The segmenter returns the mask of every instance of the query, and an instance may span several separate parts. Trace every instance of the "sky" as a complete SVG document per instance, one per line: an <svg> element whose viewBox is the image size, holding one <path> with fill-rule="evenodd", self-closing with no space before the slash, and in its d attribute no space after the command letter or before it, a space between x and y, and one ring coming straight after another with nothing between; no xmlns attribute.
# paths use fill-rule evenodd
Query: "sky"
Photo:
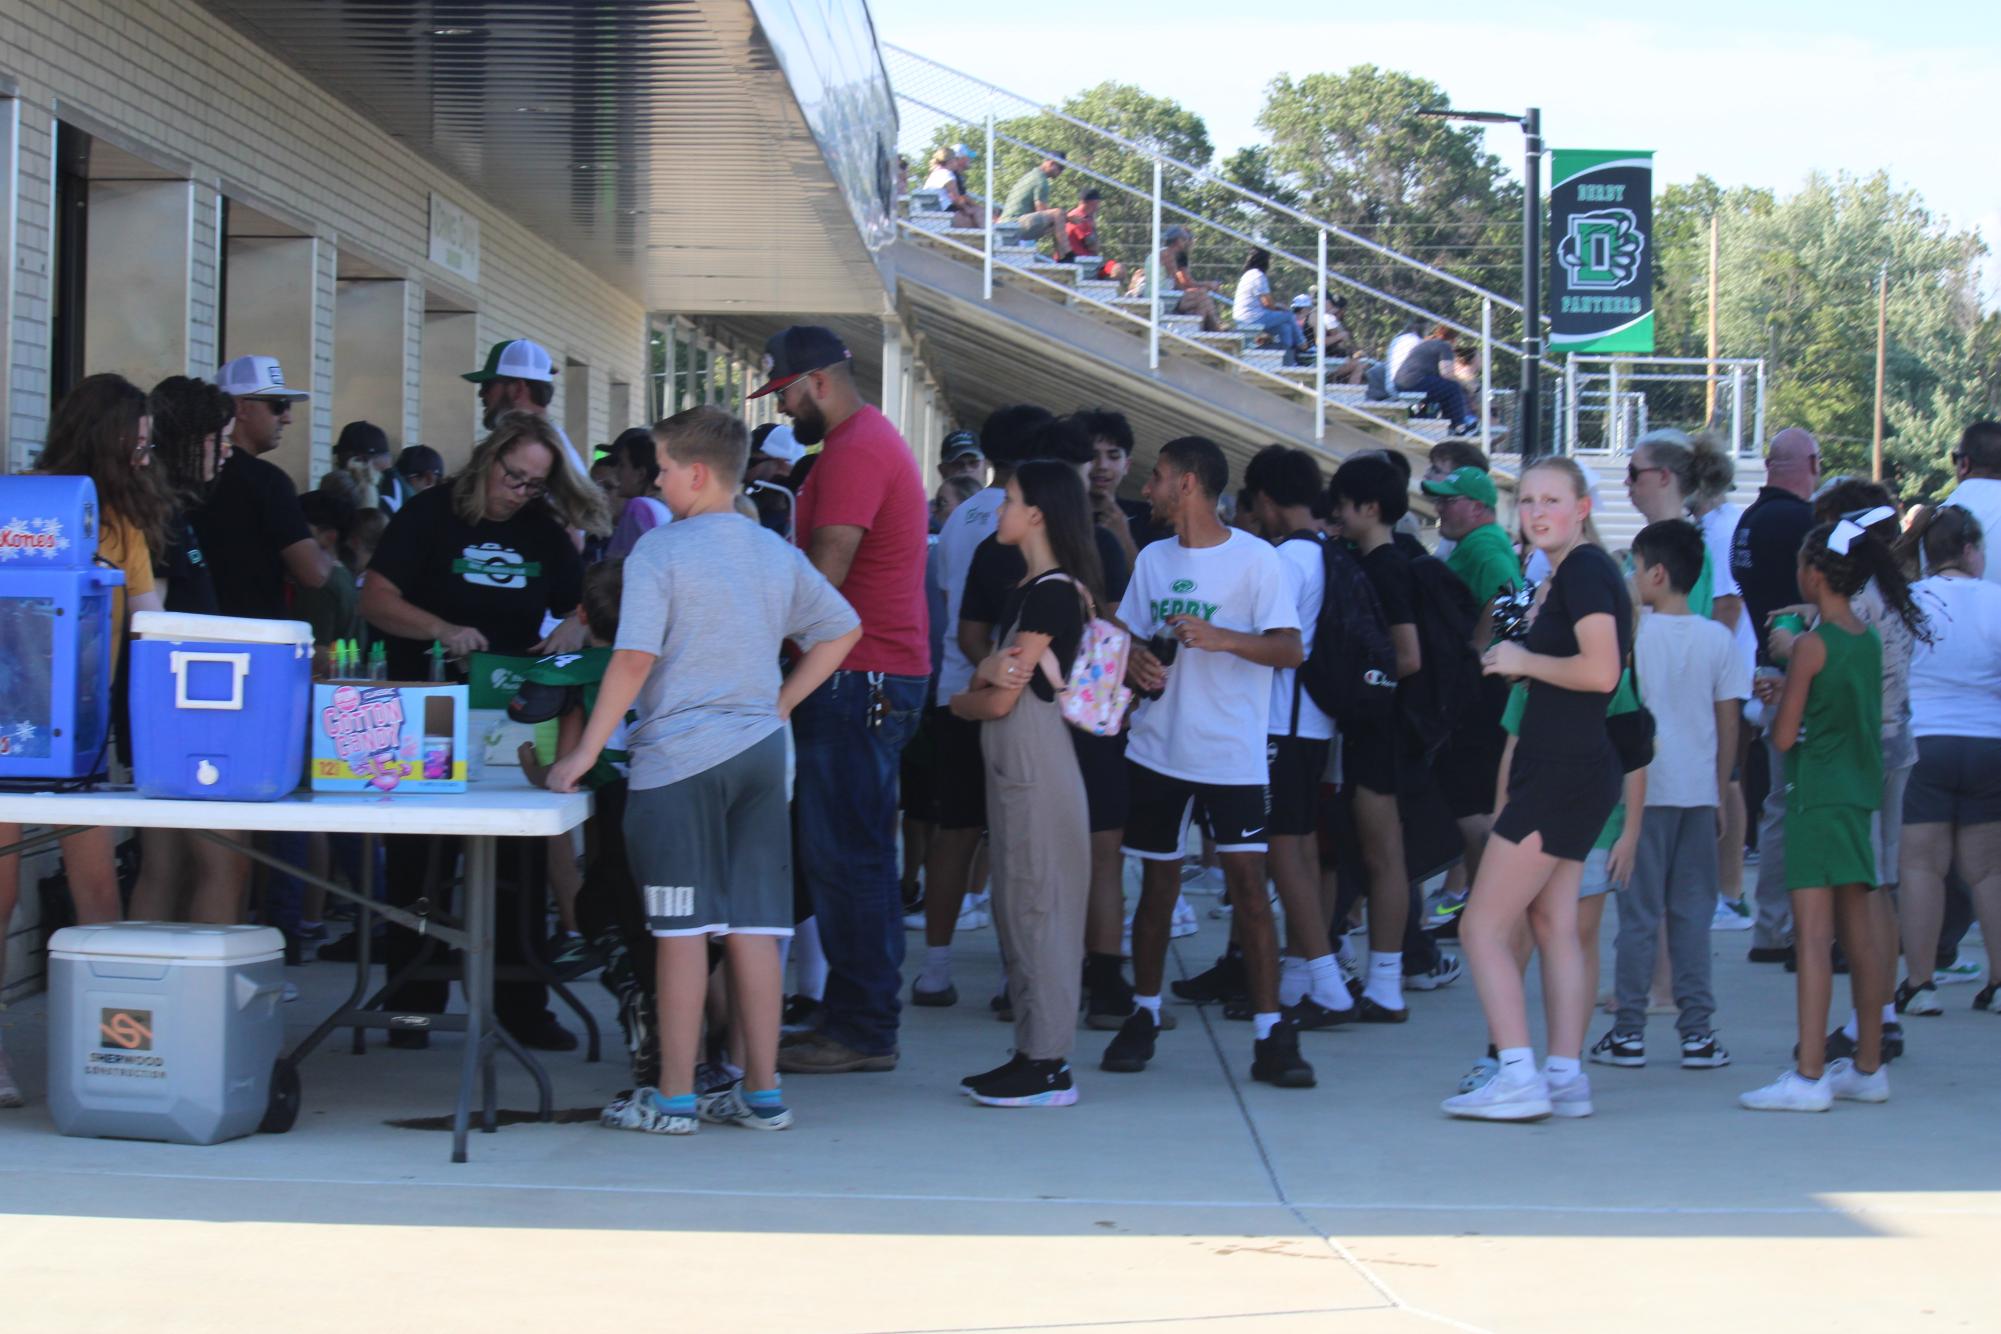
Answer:
<svg viewBox="0 0 2001 1334"><path fill-rule="evenodd" d="M1843 0L1681 0L1669 5L1615 7L1533 2L1508 5L1406 7L1436 18L1404 18L1380 3L1359 20L1345 7L1261 5L1246 13L1215 0L1110 0L1060 11L1055 25L1019 5L941 6L937 0L869 0L880 38L1036 100L1051 103L1107 79L1131 82L1202 114L1221 156L1262 137L1255 123L1269 79L1373 64L1415 73L1444 87L1456 107L1514 112L1538 104L1551 147L1654 149L1657 184L1708 174L1724 184L1795 190L1811 171L1889 172L1894 184L1920 191L1933 212L2001 247L2001 192L1988 111L2001 61L2001 9L1988 0L1919 0L1901 8ZM1512 126L1488 131L1488 147L1519 173L1522 137ZM1990 308L2001 300L2001 263L1989 258L1982 290Z"/></svg>

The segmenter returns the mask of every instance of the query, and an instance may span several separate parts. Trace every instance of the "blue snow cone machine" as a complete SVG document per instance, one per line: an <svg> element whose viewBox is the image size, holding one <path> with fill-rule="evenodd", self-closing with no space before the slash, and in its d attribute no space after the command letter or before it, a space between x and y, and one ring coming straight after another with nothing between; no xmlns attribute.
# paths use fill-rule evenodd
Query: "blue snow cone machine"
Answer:
<svg viewBox="0 0 2001 1334"><path fill-rule="evenodd" d="M0 780L87 779L106 772L111 699L114 589L124 584L123 572L97 565L99 510L95 484L86 476L0 476Z"/></svg>

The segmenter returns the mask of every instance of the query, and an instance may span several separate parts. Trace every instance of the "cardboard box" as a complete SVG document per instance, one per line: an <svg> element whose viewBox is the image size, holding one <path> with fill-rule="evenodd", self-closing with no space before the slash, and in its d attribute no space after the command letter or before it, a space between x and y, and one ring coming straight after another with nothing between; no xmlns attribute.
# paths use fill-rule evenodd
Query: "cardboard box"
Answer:
<svg viewBox="0 0 2001 1334"><path fill-rule="evenodd" d="M468 772L468 693L466 685L338 680L314 683L311 725L310 787L315 791L372 791L401 794L465 792Z"/></svg>

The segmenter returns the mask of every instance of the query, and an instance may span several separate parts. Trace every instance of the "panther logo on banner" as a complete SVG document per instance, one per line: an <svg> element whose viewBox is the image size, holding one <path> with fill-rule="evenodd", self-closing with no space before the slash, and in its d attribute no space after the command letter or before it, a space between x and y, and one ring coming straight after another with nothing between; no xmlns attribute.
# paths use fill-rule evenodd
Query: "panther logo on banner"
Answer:
<svg viewBox="0 0 2001 1334"><path fill-rule="evenodd" d="M1568 232L1559 243L1557 258L1569 277L1571 287L1576 290L1612 291L1629 285L1638 275L1646 239L1632 210L1620 208L1600 210L1570 215Z"/></svg>

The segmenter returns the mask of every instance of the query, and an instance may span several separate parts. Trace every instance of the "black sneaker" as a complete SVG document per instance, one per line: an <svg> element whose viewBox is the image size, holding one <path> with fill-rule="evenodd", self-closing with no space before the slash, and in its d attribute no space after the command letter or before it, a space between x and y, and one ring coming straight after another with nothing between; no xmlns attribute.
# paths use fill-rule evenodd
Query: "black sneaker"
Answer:
<svg viewBox="0 0 2001 1334"><path fill-rule="evenodd" d="M1631 1068L1642 1067L1646 1062L1643 1034L1608 1031L1589 1052L1589 1059L1595 1063Z"/></svg>
<svg viewBox="0 0 2001 1334"><path fill-rule="evenodd" d="M1888 1022L1883 1025L1881 1044L1881 1061L1886 1064L1903 1056L1905 1049L1905 1035L1900 1023Z"/></svg>
<svg viewBox="0 0 2001 1334"><path fill-rule="evenodd" d="M1154 1056L1157 1027L1151 1015L1145 1009L1136 1009L1125 1021L1106 1049L1099 1067L1107 1072L1126 1073L1140 1073Z"/></svg>
<svg viewBox="0 0 2001 1334"><path fill-rule="evenodd" d="M594 946L580 934L570 933L548 941L546 963L557 978L565 982L576 980L601 967L604 962Z"/></svg>
<svg viewBox="0 0 2001 1334"><path fill-rule="evenodd" d="M1273 1028L1269 1036L1254 1042L1254 1058L1250 1069L1251 1079L1284 1088L1312 1088L1317 1083L1312 1066L1300 1055L1297 1028L1282 1018Z"/></svg>
<svg viewBox="0 0 2001 1334"><path fill-rule="evenodd" d="M1936 1016L1943 1013L1943 1008L1938 999L1936 984L1929 979L1914 987L1908 978L1898 984L1894 996L1895 1013L1925 1016Z"/></svg>
<svg viewBox="0 0 2001 1334"><path fill-rule="evenodd" d="M1401 1024L1407 1022L1409 1016L1408 1007L1386 1007L1364 994L1357 997L1355 1019L1364 1024Z"/></svg>
<svg viewBox="0 0 2001 1334"><path fill-rule="evenodd" d="M1200 1005L1232 1000L1247 999L1247 977L1242 955L1231 949L1218 958L1211 968L1188 979L1173 981L1169 986L1176 999Z"/></svg>
<svg viewBox="0 0 2001 1334"><path fill-rule="evenodd" d="M1731 1061L1730 1053L1720 1043L1713 1032L1698 1032L1683 1035L1680 1040L1681 1053L1680 1064L1683 1069L1708 1069L1726 1067Z"/></svg>
<svg viewBox="0 0 2001 1334"><path fill-rule="evenodd" d="M1338 1011L1322 1005L1309 995L1293 1006L1286 1008L1283 1012L1285 1020L1300 1031L1315 1031L1329 1029L1354 1021L1357 1017L1357 1010L1352 1006Z"/></svg>
<svg viewBox="0 0 2001 1334"><path fill-rule="evenodd" d="M1094 1030L1117 1031L1134 1009L1134 993L1123 973L1123 960L1119 955L1087 955L1084 968L1086 1026Z"/></svg>
<svg viewBox="0 0 2001 1334"><path fill-rule="evenodd" d="M923 990L918 982L913 982L911 993L911 1003L917 1007L944 1008L956 1005L959 996L955 985L948 983L944 988L934 991Z"/></svg>
<svg viewBox="0 0 2001 1334"><path fill-rule="evenodd" d="M1775 947L1763 946L1754 946L1749 949L1748 960L1753 963L1774 963L1791 964L1794 959L1794 951L1792 945Z"/></svg>
<svg viewBox="0 0 2001 1334"><path fill-rule="evenodd" d="M997 1021L1012 1023L1014 1019L1014 1012L1009 992L1004 988L1001 993L991 999L989 1005L990 1010Z"/></svg>
<svg viewBox="0 0 2001 1334"><path fill-rule="evenodd" d="M824 1006L820 1001L801 994L795 994L786 999L782 1015L781 1033L796 1033L808 1031L818 1027L824 1014Z"/></svg>
<svg viewBox="0 0 2001 1334"><path fill-rule="evenodd" d="M996 1107L1049 1107L1074 1105L1078 1098L1068 1061L1059 1059L1049 1060L1022 1059L1004 1072L970 1087L966 1092L975 1104Z"/></svg>
<svg viewBox="0 0 2001 1334"><path fill-rule="evenodd" d="M971 1095L977 1087L988 1084L1011 1074L1021 1065L1029 1060L1017 1050L1010 1057L1008 1061L999 1066L977 1074L966 1076L959 1082L958 1089L961 1094Z"/></svg>
<svg viewBox="0 0 2001 1334"><path fill-rule="evenodd" d="M1972 1002L1972 1009L1979 1011L1993 1011L1997 990L2001 990L2001 985L1991 981L1975 995Z"/></svg>
<svg viewBox="0 0 2001 1334"><path fill-rule="evenodd" d="M564 1052L575 1050L579 1045L579 1038L545 1011L540 1018L518 1027L508 1025L508 1031L525 1048L541 1051Z"/></svg>

